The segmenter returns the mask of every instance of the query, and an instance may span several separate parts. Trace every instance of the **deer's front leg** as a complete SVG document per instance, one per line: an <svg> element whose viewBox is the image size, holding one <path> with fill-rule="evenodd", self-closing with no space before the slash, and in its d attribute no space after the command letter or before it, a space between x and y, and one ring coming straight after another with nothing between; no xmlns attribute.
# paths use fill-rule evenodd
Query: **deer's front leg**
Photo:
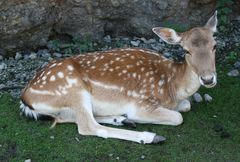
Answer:
<svg viewBox="0 0 240 162"><path fill-rule="evenodd" d="M75 113L76 117L76 123L78 127L78 132L83 135L93 135L105 138L114 138L126 140L145 144L148 143L158 143L165 140L165 138L161 136L156 135L155 133L147 132L142 132L127 130L112 128L100 125L95 119L93 115L91 99L91 95L86 91L82 90L79 97L77 98L81 101L75 103L71 106Z"/></svg>
<svg viewBox="0 0 240 162"><path fill-rule="evenodd" d="M190 111L191 107L191 104L189 100L185 99L185 100L180 101L176 108L174 109L177 111L182 112L186 112Z"/></svg>

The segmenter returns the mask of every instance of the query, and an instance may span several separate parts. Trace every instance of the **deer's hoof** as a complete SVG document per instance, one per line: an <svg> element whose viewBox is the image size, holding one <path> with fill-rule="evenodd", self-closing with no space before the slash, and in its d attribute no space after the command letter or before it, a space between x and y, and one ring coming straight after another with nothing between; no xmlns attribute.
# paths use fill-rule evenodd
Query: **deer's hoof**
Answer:
<svg viewBox="0 0 240 162"><path fill-rule="evenodd" d="M136 128L136 123L133 121L128 119L124 119L122 122L122 124L133 128Z"/></svg>
<svg viewBox="0 0 240 162"><path fill-rule="evenodd" d="M166 138L162 136L156 135L153 139L152 143L151 141L152 144L163 143L166 139Z"/></svg>

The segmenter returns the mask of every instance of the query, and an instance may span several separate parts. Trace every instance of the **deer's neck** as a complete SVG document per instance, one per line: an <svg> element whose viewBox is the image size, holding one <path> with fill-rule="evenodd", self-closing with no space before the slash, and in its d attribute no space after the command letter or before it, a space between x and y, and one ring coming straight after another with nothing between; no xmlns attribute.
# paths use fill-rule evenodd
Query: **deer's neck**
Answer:
<svg viewBox="0 0 240 162"><path fill-rule="evenodd" d="M181 64L177 65L179 70L177 75L176 78L175 82L176 86L176 97L178 100L182 100L187 98L194 94L199 88L201 84L200 84L198 76L193 70L187 63L186 61Z"/></svg>

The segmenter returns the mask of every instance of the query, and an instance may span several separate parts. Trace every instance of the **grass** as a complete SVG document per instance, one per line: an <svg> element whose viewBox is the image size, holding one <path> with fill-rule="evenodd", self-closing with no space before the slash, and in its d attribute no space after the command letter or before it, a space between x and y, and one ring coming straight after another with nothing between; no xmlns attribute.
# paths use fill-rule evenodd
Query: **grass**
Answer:
<svg viewBox="0 0 240 162"><path fill-rule="evenodd" d="M73 124L59 124L52 130L49 129L51 121L38 121L36 122L19 115L18 103L7 94L1 96L0 101L0 161L14 161L18 162L30 159L35 162L51 162L55 161L59 162L92 161L195 161L199 162L216 161L240 161L240 117L240 78L235 78L226 76L226 69L218 68L219 83L215 88L209 89L201 88L200 91L201 94L207 93L213 96L213 101L209 103L205 102L193 104L190 112L183 114L184 118L184 124L177 127L158 125L144 125L138 124L136 130L143 131L151 131L167 137L167 141L163 144L155 145L142 145L127 141L123 141L115 139L106 139L90 136L82 136L77 134L77 127ZM144 160L140 158L143 154L145 156ZM121 128L130 129L125 127Z"/></svg>

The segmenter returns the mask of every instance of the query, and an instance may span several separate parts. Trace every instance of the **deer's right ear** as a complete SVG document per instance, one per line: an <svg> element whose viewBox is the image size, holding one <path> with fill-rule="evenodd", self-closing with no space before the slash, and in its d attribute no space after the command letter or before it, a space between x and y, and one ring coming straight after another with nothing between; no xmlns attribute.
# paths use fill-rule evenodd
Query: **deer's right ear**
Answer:
<svg viewBox="0 0 240 162"><path fill-rule="evenodd" d="M161 39L170 44L180 44L182 38L181 35L178 34L175 30L168 28L158 27L156 27L152 29L153 32L158 35Z"/></svg>

